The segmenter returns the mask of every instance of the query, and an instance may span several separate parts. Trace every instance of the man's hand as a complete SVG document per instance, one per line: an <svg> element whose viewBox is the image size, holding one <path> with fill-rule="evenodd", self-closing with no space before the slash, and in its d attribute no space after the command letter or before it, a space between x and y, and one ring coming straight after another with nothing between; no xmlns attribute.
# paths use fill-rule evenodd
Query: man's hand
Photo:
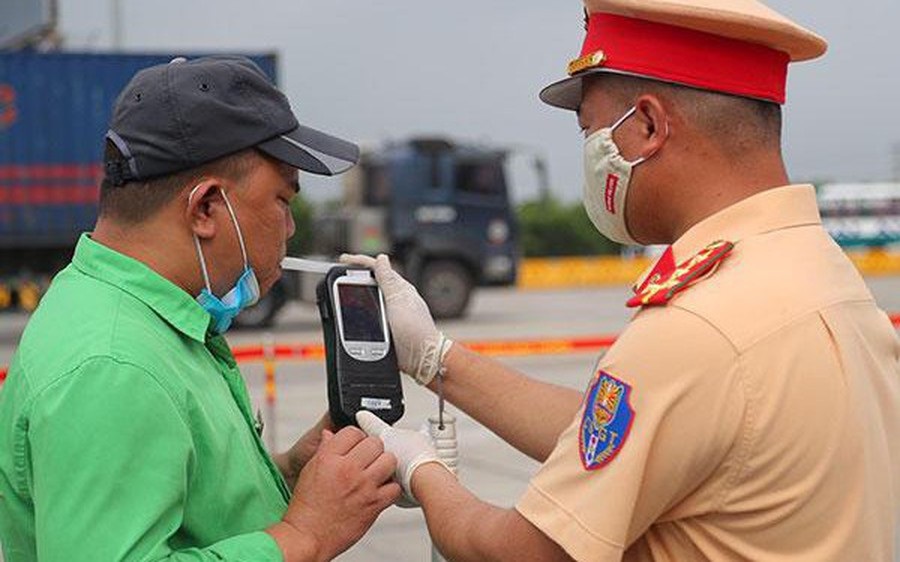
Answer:
<svg viewBox="0 0 900 562"><path fill-rule="evenodd" d="M323 430L328 430L333 433L336 429L327 411L312 428L302 435L289 450L283 453L272 455L274 460L289 487L294 488L299 474L304 467L315 454L321 442Z"/></svg>
<svg viewBox="0 0 900 562"><path fill-rule="evenodd" d="M377 281L384 295L387 315L393 337L400 369L411 376L421 385L428 385L439 371L444 357L452 344L436 327L426 304L413 286L406 280L391 268L388 257L381 253L376 259L369 256L344 254L340 258L342 263L364 267L373 270Z"/></svg>
<svg viewBox="0 0 900 562"><path fill-rule="evenodd" d="M359 411L356 415L357 423L368 435L379 438L383 442L385 451L392 453L397 458L396 479L401 485L409 507L420 505L412 491L411 482L413 474L420 466L431 463L436 463L450 471L439 458L428 436L420 432L392 427L370 412L366 411Z"/></svg>
<svg viewBox="0 0 900 562"><path fill-rule="evenodd" d="M323 429L321 443L316 453L300 473L291 502L281 522L268 530L282 549L286 562L305 560L330 560L354 544L374 522L378 515L398 498L401 492L399 485L390 481L397 464L393 455L385 452L381 440L367 436L357 428L347 427L335 434Z"/></svg>

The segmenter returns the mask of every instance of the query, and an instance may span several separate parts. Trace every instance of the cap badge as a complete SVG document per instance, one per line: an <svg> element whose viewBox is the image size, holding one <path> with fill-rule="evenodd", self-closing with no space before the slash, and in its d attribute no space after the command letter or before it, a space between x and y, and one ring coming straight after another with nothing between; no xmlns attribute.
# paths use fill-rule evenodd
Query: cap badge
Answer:
<svg viewBox="0 0 900 562"><path fill-rule="evenodd" d="M594 52L578 58L570 62L568 66L568 73L570 77L585 70L601 66L606 62L606 55L602 49Z"/></svg>
<svg viewBox="0 0 900 562"><path fill-rule="evenodd" d="M665 268L657 267L643 286L636 290L636 295L626 302L626 306L630 307L653 306L663 306L678 293L698 281L712 274L718 266L730 253L734 247L734 243L727 241L715 241L689 259L673 268Z"/></svg>
<svg viewBox="0 0 900 562"><path fill-rule="evenodd" d="M631 386L602 370L598 371L587 392L579 433L579 448L581 460L585 470L597 470L611 462L619 452L627 439L634 417L634 411L630 404Z"/></svg>

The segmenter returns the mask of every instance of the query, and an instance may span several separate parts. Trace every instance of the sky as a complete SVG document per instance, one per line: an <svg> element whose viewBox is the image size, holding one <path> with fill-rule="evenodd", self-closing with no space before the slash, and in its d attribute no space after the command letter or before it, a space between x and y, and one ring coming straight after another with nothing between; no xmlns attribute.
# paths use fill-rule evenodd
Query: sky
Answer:
<svg viewBox="0 0 900 562"><path fill-rule="evenodd" d="M279 57L279 80L301 122L367 145L416 135L435 135L517 149L513 191L519 201L536 195L534 175L524 163L535 153L546 159L553 193L566 201L581 198L583 141L573 113L544 106L536 96L543 86L564 76L567 63L578 54L583 36L581 2L575 1L458 0L440 3L423 0L153 0L59 0L59 27L69 51L105 51L113 49L113 4L119 2L121 49L130 52L276 52ZM900 48L895 37L900 33L900 0L768 0L768 5L827 38L831 47L824 58L790 67L783 147L792 180L877 181L891 179L900 164ZM316 200L332 193L334 182L303 178L306 191Z"/></svg>

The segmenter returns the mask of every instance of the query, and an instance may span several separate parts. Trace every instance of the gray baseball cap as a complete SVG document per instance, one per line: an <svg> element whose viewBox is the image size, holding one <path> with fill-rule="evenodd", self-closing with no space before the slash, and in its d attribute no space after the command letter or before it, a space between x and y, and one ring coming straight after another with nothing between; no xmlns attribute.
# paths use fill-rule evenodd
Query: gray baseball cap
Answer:
<svg viewBox="0 0 900 562"><path fill-rule="evenodd" d="M106 138L115 145L123 158L105 161L107 177L115 185L170 174L198 166L229 154L253 147L293 167L315 174L330 176L347 170L359 161L359 148L355 144L299 124L287 99L256 64L246 57L232 56L211 56L191 60L179 59L139 71L120 94L115 105Z"/></svg>

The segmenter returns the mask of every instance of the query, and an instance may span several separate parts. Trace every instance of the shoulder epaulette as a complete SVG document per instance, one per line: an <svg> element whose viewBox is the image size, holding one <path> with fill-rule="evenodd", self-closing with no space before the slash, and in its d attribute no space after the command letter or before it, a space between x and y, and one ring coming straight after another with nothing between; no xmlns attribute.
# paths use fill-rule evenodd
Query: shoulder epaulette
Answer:
<svg viewBox="0 0 900 562"><path fill-rule="evenodd" d="M636 290L636 294L625 303L629 307L656 306L663 306L679 292L687 288L698 281L711 275L722 261L728 256L734 247L734 243L727 241L715 241L689 259L673 267L657 267L648 277L644 284Z"/></svg>

